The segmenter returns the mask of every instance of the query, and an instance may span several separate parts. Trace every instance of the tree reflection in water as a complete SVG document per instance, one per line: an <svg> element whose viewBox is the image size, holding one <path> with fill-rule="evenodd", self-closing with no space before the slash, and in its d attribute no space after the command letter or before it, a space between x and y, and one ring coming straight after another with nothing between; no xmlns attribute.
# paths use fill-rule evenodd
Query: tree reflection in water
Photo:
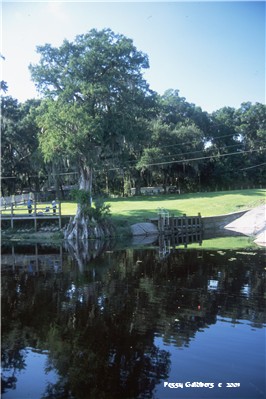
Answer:
<svg viewBox="0 0 266 399"><path fill-rule="evenodd" d="M155 346L155 337L163 337L164 342L181 348L189 345L196 333L216 322L217 315L236 321L240 319L250 320L251 326L263 327L265 273L262 259L263 253L216 252L197 250L178 250L161 260L156 249L129 249L114 250L111 243L99 244L93 249L69 246L66 251L53 250L53 257L49 252L50 248L43 248L36 256L36 249L27 257L14 259L2 269L2 362L3 366L2 381L2 392L16 388L16 375L26 366L23 357L23 348L30 347L49 351L49 360L46 371L56 369L60 377L57 383L48 385L44 398L73 398L77 399L100 398L152 398L156 385L168 378L170 367L170 353ZM28 251L24 247L21 252ZM60 257L55 256L59 251Z"/></svg>

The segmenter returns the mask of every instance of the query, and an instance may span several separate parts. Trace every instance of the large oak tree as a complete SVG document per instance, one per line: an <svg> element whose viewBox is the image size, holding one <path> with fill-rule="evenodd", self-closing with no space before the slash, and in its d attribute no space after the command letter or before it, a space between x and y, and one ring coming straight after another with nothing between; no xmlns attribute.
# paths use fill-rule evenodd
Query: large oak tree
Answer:
<svg viewBox="0 0 266 399"><path fill-rule="evenodd" d="M43 95L45 99L41 107L38 122L42 132L40 136L40 145L46 161L50 161L58 157L65 157L77 165L80 177L79 188L90 193L92 189L92 173L95 166L103 164L107 159L114 158L119 159L119 155L136 141L139 131L143 131L143 119L153 103L153 95L142 75L142 70L149 67L148 59L146 55L136 49L131 39L107 29L99 31L93 29L89 33L77 36L74 42L64 41L60 48L55 48L48 44L37 48L41 61L36 65L30 65L30 71L38 89ZM83 216L84 210L80 204L76 217L80 221Z"/></svg>

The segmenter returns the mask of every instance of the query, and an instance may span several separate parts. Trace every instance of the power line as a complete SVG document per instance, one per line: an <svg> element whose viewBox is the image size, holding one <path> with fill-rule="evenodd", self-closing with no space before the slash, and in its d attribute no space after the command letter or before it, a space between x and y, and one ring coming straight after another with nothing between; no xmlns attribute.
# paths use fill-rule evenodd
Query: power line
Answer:
<svg viewBox="0 0 266 399"><path fill-rule="evenodd" d="M150 164L144 165L147 166L152 166L168 164L175 163L181 163L194 161L199 160L215 158L224 157L228 156L237 155L259 151L259 149L250 150L238 152L234 152L225 154L220 154L208 156L196 158L192 158L183 160L175 161L171 161L159 163Z"/></svg>
<svg viewBox="0 0 266 399"><path fill-rule="evenodd" d="M198 150L186 152L182 152L181 154L172 154L164 156L164 158L167 158L172 157L176 155L183 155L181 156L191 154L201 153L205 150L203 148L202 150ZM239 146L239 142L238 144L230 145L229 145L225 147L226 149L229 148L235 147Z"/></svg>
<svg viewBox="0 0 266 399"><path fill-rule="evenodd" d="M171 164L178 163L182 163L207 159L225 157L235 155L240 155L246 153L250 153L262 150L265 150L266 148L261 148L263 149L256 149L238 152L234 152L230 153L213 155L195 158L191 158L187 159L172 161L163 162L146 164L144 166L146 167L151 166L155 166ZM122 168L120 168L112 168L108 170L118 170Z"/></svg>
<svg viewBox="0 0 266 399"><path fill-rule="evenodd" d="M78 174L78 172L60 172L62 173L42 174L41 176L37 175L32 175L28 176L28 178L32 178L36 177L40 178L50 176L50 175L54 176L69 175ZM20 177L18 176L1 176L1 179L16 179L16 178L20 179Z"/></svg>
<svg viewBox="0 0 266 399"><path fill-rule="evenodd" d="M199 141L196 139L192 139L192 140L180 142L176 144L171 144L163 146L160 146L160 148L165 148L177 146L188 144ZM223 135L215 137L213 137L209 140L206 141L211 141L211 142L221 138L230 137L235 140L233 136L235 135L233 134L226 134L228 135ZM237 132L235 133L239 135L241 133L237 133ZM237 143L241 143L240 141Z"/></svg>
<svg viewBox="0 0 266 399"><path fill-rule="evenodd" d="M192 144L193 142L197 142L197 140L195 138L194 140L179 142L175 144L167 145L160 145L159 148L162 149L179 146L187 144ZM215 137L208 141L214 141L218 139L228 137L232 137L234 135L230 134L226 134L228 135L223 135ZM202 150L198 150L187 152L182 152L182 155L186 155L204 151L205 149L200 149ZM241 145L242 144L241 141L239 141L235 144L227 145L223 148L229 148ZM133 164L139 162L135 160L130 160L132 161L126 161L125 164ZM163 158L174 156L174 154L171 154L166 156ZM112 170L119 169L117 168L113 168ZM255 142L255 143L259 141L257 140L253 141ZM153 145L153 149L155 146L156 145ZM241 133L237 133L235 134L239 134ZM147 147L148 149L150 148L148 147Z"/></svg>
<svg viewBox="0 0 266 399"><path fill-rule="evenodd" d="M198 150L186 152L184 152L177 154L173 154L165 155L164 158L165 159L177 156L182 156L191 154L195 154L204 152L203 148L202 150ZM126 164L131 164L139 162L136 160L131 160L133 161L128 161L124 163ZM226 148L236 147L240 145L238 144L233 144L235 145L226 146ZM176 160L171 161L173 162Z"/></svg>
<svg viewBox="0 0 266 399"><path fill-rule="evenodd" d="M155 166L171 164L180 163L184 163L188 162L214 158L225 157L234 155L238 155L260 151L262 151L266 149L266 148L261 148L263 149L257 149L242 151L240 151L229 153L220 154L207 156L194 158L190 158L179 160L175 160L162 162L145 164L144 166L146 167L151 166ZM79 172L66 172L64 173L60 173L52 174L57 176L64 175L76 174ZM1 177L1 179L12 179L21 178L18 176L3 176L5 177ZM259 166L266 164L266 163L261 163L263 164L256 165L254 166L241 169L239 170L244 170ZM122 168L120 167L115 167L117 168L112 168L108 169L109 171L114 170L119 170ZM45 177L50 175L46 174L48 175L41 175L43 176L34 175L28 177ZM192 153L201 152L202 151L194 151L192 152L184 153L184 154L188 154ZM130 161L127 163L134 162L138 162L136 161ZM231 146L227 146L227 148L231 147ZM233 144L232 147L235 146Z"/></svg>
<svg viewBox="0 0 266 399"><path fill-rule="evenodd" d="M186 155L199 153L204 151L204 149L200 150L198 150L187 152L182 152L182 154L174 154L166 155L165 154L164 159L175 156L176 155ZM52 176L72 175L79 173L77 172L62 172L58 173L53 173ZM20 179L20 177L18 176L1 176L0 179ZM52 174L43 174L41 176L35 175L31 175L27 178L31 178L40 177L38 178L50 176ZM242 143L238 143L234 144L225 146L226 149L238 146L238 145ZM138 162L137 160L134 160L130 161L126 161L125 164L133 164ZM170 147L170 145L168 146L160 146L160 149L162 149ZM219 138L222 137L230 136L232 135L228 135L224 136L219 136ZM113 169L108 169L111 170L115 170L120 168L111 168ZM178 146L179 144L175 144L172 146ZM184 142L179 145L186 143L187 142ZM174 159L171 163L176 161ZM183 161L186 162L186 160Z"/></svg>
<svg viewBox="0 0 266 399"><path fill-rule="evenodd" d="M253 166L248 167L239 169L240 170L246 170L254 168L261 166L266 165L266 161L265 163L258 164Z"/></svg>
<svg viewBox="0 0 266 399"><path fill-rule="evenodd" d="M205 149L198 150L186 152L182 152L182 154L176 154L177 155L184 155L193 154L206 151L206 147ZM243 144L241 142L237 142L239 143L224 146L223 150L230 148L240 146ZM160 146L159 149L162 149L170 147L178 146L182 144L184 144L187 142L183 142L183 143L166 146ZM125 161L124 164L134 164L138 162L137 160L133 160L129 161ZM175 154L171 154L169 155L165 155L163 159L175 156ZM259 140L255 140L254 143L260 143L260 141ZM230 136L232 135L227 135L225 136L219 136L222 137ZM190 143L191 143L194 141L192 140Z"/></svg>

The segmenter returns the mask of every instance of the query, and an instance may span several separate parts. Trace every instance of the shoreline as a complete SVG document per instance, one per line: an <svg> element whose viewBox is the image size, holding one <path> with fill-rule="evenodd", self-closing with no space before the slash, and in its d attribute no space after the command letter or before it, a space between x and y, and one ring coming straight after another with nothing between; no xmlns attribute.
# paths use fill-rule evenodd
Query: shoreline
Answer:
<svg viewBox="0 0 266 399"><path fill-rule="evenodd" d="M229 214L202 218L203 228L203 234L207 232L208 234L208 239L222 236L226 233L229 237L231 232L233 237L237 232L241 236L251 237L257 246L266 246L266 205L262 205L253 209ZM47 243L52 242L62 243L65 239L64 238L63 229L51 227L52 228L47 227L45 230L35 231L32 229L2 230L1 239L2 242L8 241L11 242L32 242L34 243L42 241ZM118 239L122 236L128 238L133 237L154 235L159 233L155 224L139 222L121 230L118 226L115 226L116 234L111 237L104 237L99 239ZM145 224L145 229L141 227Z"/></svg>

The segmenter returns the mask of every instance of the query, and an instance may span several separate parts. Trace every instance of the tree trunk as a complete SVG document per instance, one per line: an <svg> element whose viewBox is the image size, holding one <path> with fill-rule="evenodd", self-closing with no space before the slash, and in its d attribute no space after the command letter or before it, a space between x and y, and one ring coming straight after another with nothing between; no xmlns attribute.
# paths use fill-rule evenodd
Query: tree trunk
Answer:
<svg viewBox="0 0 266 399"><path fill-rule="evenodd" d="M67 240L74 241L78 242L80 240L97 239L101 239L114 237L115 232L114 228L110 222L98 222L92 218L86 217L83 215L78 216L77 213L74 218L71 218L69 223L66 228L64 234L64 238Z"/></svg>
<svg viewBox="0 0 266 399"><path fill-rule="evenodd" d="M106 223L102 222L100 223L92 217L88 216L84 211L85 205L78 203L77 210L75 217L70 219L70 221L65 230L64 234L64 238L68 240L73 241L93 239L99 239L113 235L113 230L112 226ZM86 166L82 166L80 169L79 190L84 190L91 193L92 187L92 169ZM92 204L92 198L90 194L90 202L89 206L93 205ZM86 204L86 208L88 209L88 204Z"/></svg>
<svg viewBox="0 0 266 399"><path fill-rule="evenodd" d="M77 241L79 242L67 241L65 243L65 247L71 255L76 260L80 271L83 272L87 264L91 261L97 257L103 252L107 250L111 250L113 247L113 243L110 241L97 240L85 241Z"/></svg>
<svg viewBox="0 0 266 399"><path fill-rule="evenodd" d="M141 177L139 172L138 172L136 177L135 180L135 196L137 196L141 195Z"/></svg>
<svg viewBox="0 0 266 399"><path fill-rule="evenodd" d="M59 181L57 172L57 168L54 161L52 164L52 175L53 177L55 190L56 196L57 199L61 199L60 195L59 186Z"/></svg>
<svg viewBox="0 0 266 399"><path fill-rule="evenodd" d="M70 221L65 231L65 239L72 240L81 240L89 238L89 228L90 220L85 216L82 204L78 203L77 207L77 211L75 217L70 219ZM79 189L84 190L91 193L92 181L91 183L92 174L90 168L86 166L80 166L79 171L80 178L79 179Z"/></svg>

